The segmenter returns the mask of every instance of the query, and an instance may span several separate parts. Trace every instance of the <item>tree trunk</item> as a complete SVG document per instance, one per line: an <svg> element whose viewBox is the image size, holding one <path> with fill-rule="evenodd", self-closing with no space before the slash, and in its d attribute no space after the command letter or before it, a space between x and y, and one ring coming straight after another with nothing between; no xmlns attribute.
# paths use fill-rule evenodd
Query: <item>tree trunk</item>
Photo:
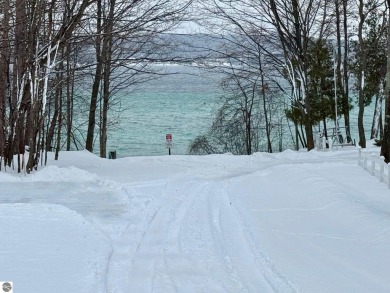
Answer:
<svg viewBox="0 0 390 293"><path fill-rule="evenodd" d="M363 147L361 148L366 148L366 141L364 127L363 121L364 111L364 105L363 100L362 93L359 93L359 100L358 107L359 105L358 118L358 126L359 142L359 146Z"/></svg>
<svg viewBox="0 0 390 293"><path fill-rule="evenodd" d="M15 144L17 148L17 151L18 155L22 155L23 160L22 161L22 169L25 169L25 165L26 163L24 159L25 149L25 147L27 143L25 139L27 134L27 132L25 129L25 125L27 117L27 113L28 112L23 109L22 111L19 111L18 119L16 125L16 130L15 128L16 133Z"/></svg>
<svg viewBox="0 0 390 293"><path fill-rule="evenodd" d="M385 91L386 93L385 110L384 127L383 140L382 138L381 150L380 155L384 157L386 163L390 163L390 22L388 22L387 46L387 68L386 83L386 87ZM388 7L390 7L390 0L387 0ZM389 18L390 16L390 11L388 8Z"/></svg>
<svg viewBox="0 0 390 293"><path fill-rule="evenodd" d="M326 121L326 117L324 117L323 120L323 133L325 137L325 139L328 139L327 126Z"/></svg>
<svg viewBox="0 0 390 293"><path fill-rule="evenodd" d="M382 138L381 150L380 155L384 157L386 163L390 163L390 77L389 79L390 74L387 74L386 91L386 101L385 112L384 127L383 140ZM389 73L390 71L390 65L389 67L390 61L388 56L387 67Z"/></svg>
<svg viewBox="0 0 390 293"><path fill-rule="evenodd" d="M306 147L309 151L314 148L314 141L311 118L311 112L310 99L306 96L307 88L307 46L310 39L307 20L308 13L315 10L313 5L309 5L309 11L305 12L305 16L302 15L300 4L298 0L292 0L288 11L285 9L280 8L279 3L274 0L269 1L270 12L272 12L275 26L276 27L283 50L286 63L291 65L290 80L294 88L298 79L301 84L299 86L299 92L296 88L292 89L298 93L293 97L301 106L302 115L304 122L307 141ZM287 5L287 1L284 3Z"/></svg>
<svg viewBox="0 0 390 293"><path fill-rule="evenodd" d="M9 58L8 49L8 42L9 10L9 5L8 0L4 0L2 10L3 8L3 17L1 25L2 27L0 30L1 49L0 54L0 159L1 157L0 166L1 171L1 165L5 154L6 136L6 126L5 122L6 118L6 101L8 89L7 78L9 75L9 67L8 62Z"/></svg>
<svg viewBox="0 0 390 293"><path fill-rule="evenodd" d="M267 102L266 95L265 87L266 87L264 80L264 76L265 75L261 74L261 92L263 100L263 108L265 119L265 126L267 142L267 151L270 153L272 153L272 147L270 133L271 128L270 125L268 118Z"/></svg>
<svg viewBox="0 0 390 293"><path fill-rule="evenodd" d="M347 20L347 12L346 14L347 5L346 1L342 0L344 21L343 23L344 35L344 39L343 44L344 48L344 52L340 49L342 48L341 39L341 25L340 0L335 0L336 20L337 49L336 77L337 91L339 93L341 108L340 114L343 114L344 118L345 127L347 142L351 141L349 130L349 111L348 88L348 73L347 69L348 63L348 43ZM343 54L343 63L344 75L342 74L341 69L341 57Z"/></svg>
<svg viewBox="0 0 390 293"><path fill-rule="evenodd" d="M104 61L103 82L103 100L102 119L101 126L100 149L100 157L106 158L107 150L107 137L108 119L108 115L110 92L111 63L112 55L112 45L113 35L112 37L113 25L114 19L113 19L115 7L115 0L110 0L109 14L106 20L104 32L103 44L102 53L102 61Z"/></svg>
<svg viewBox="0 0 390 293"><path fill-rule="evenodd" d="M55 132L55 130L57 123L59 114L60 102L60 94L61 92L60 87L58 87L55 94L55 107L52 119L47 134L46 144L46 148L48 151L52 151L54 148L54 146L52 146Z"/></svg>
<svg viewBox="0 0 390 293"><path fill-rule="evenodd" d="M259 56L258 57L259 68L261 80L261 92L263 103L263 109L265 120L265 126L267 142L267 151L272 154L272 148L271 139L270 135L271 129L268 117L267 103L266 94L266 88L267 86L265 82L263 68L262 55L261 53L262 51L258 44L257 48Z"/></svg>
<svg viewBox="0 0 390 293"><path fill-rule="evenodd" d="M103 100L103 104L101 116L102 122L101 120L100 140L100 157L102 158L106 158L107 151L106 147L107 143L107 124L108 112L109 98L109 94L104 91Z"/></svg>
<svg viewBox="0 0 390 293"><path fill-rule="evenodd" d="M358 126L359 140L359 144L362 148L366 148L366 140L365 136L363 120L364 114L364 91L363 93L365 80L366 62L366 54L364 46L363 37L363 27L365 18L363 13L364 7L364 0L359 0L359 21L358 32L359 48L358 52L360 61L359 60L358 73L358 85L359 89L358 100L358 105L359 109L358 116Z"/></svg>
<svg viewBox="0 0 390 293"><path fill-rule="evenodd" d="M302 111L305 125L306 139L306 146L308 151L314 149L314 139L312 126L311 115L311 110L310 99L306 96L307 86L306 82L307 78L307 66L306 62L307 58L307 40L307 36L304 34L302 34L302 25L300 22L300 8L299 4L297 0L292 0L293 14L294 18L295 30L295 34L296 42L298 50L297 52L298 56L298 62L301 63L302 69L300 69L300 73L304 77L300 79L303 84L301 87L303 92L301 93L305 99L303 101L305 107Z"/></svg>
<svg viewBox="0 0 390 293"><path fill-rule="evenodd" d="M341 90L342 96L342 112L344 116L344 121L345 125L346 135L347 142L351 142L352 140L350 132L350 118L349 113L350 109L349 98L349 76L348 67L349 63L348 56L349 47L348 36L348 17L347 10L348 0L342 0L343 8L343 12L344 20L343 18L344 40L344 44L343 67L343 81L341 85L342 91Z"/></svg>
<svg viewBox="0 0 390 293"><path fill-rule="evenodd" d="M62 87L60 87L59 96L59 113L58 117L57 136L56 143L55 156L54 160L58 160L61 147L61 139L62 121Z"/></svg>
<svg viewBox="0 0 390 293"><path fill-rule="evenodd" d="M249 155L253 154L252 153L252 146L251 121L251 113L247 111L244 111L243 115L244 115L245 124L246 128L245 133L246 154ZM246 106L247 108L247 105Z"/></svg>
<svg viewBox="0 0 390 293"><path fill-rule="evenodd" d="M101 53L102 17L102 0L97 0L97 17L96 21L97 25L97 32L95 41L96 57L96 64L94 80L92 89L89 114L88 127L86 141L86 149L91 152L93 152L94 133L96 120L96 115L97 103L100 85L102 78L102 72L103 66L101 58L102 51Z"/></svg>
<svg viewBox="0 0 390 293"><path fill-rule="evenodd" d="M268 117L268 113L266 105L266 97L265 92L266 91L262 90L263 102L263 108L265 119L265 124L267 143L267 151L270 153L274 152L272 151L271 136L270 137L271 128Z"/></svg>
<svg viewBox="0 0 390 293"><path fill-rule="evenodd" d="M24 92L25 90L22 85L22 80L25 78L24 75L26 71L25 66L27 59L27 36L26 25L27 19L26 8L23 0L16 0L15 17L15 29L14 27L15 35L14 46L10 48L10 54L14 56L12 73L9 73L10 80L10 92L8 95L9 118L8 116L8 133L5 154L5 164L11 166L13 156L17 149L18 145L15 140L23 140L17 135L20 133L15 133L19 119L19 112L17 108L17 103L18 95L22 95L24 99ZM10 46L9 41L6 46ZM28 142L20 142L24 144ZM24 123L24 121L20 123Z"/></svg>
<svg viewBox="0 0 390 293"><path fill-rule="evenodd" d="M313 138L312 124L308 125L305 124L305 128L306 138L302 133L303 137L303 141L305 142L305 146L308 150L309 152L312 149L314 149L314 140L309 138Z"/></svg>
<svg viewBox="0 0 390 293"><path fill-rule="evenodd" d="M70 43L67 46L66 52L67 64L67 72L66 97L67 95L66 102L66 109L67 113L66 118L66 125L67 129L66 134L66 150L70 152L71 146L72 125L73 111L73 94L74 76L73 71L71 67L71 49L72 47Z"/></svg>
<svg viewBox="0 0 390 293"><path fill-rule="evenodd" d="M306 144L305 139L306 138L302 137L304 132L303 131L302 124L300 124L301 131L300 133L297 127L297 133L300 143L301 141L302 148L306 148ZM300 148L296 149L299 150L299 149Z"/></svg>
<svg viewBox="0 0 390 293"><path fill-rule="evenodd" d="M31 172L35 166L36 160L35 162L35 157L37 145L36 144L37 126L36 120L38 109L38 103L36 100L31 106L27 116L28 125L27 128L29 130L27 135L29 150L29 157L26 168L27 170L27 174Z"/></svg>
<svg viewBox="0 0 390 293"><path fill-rule="evenodd" d="M371 134L370 139L372 139L377 138L379 133L380 133L380 122L382 109L382 105L383 93L381 89L380 92L376 95L375 110L373 117L373 120L371 130Z"/></svg>

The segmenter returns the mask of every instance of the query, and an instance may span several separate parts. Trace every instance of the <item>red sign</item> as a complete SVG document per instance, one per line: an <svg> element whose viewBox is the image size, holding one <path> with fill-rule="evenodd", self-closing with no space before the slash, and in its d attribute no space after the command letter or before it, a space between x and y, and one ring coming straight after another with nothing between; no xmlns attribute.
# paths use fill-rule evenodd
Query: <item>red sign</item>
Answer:
<svg viewBox="0 0 390 293"><path fill-rule="evenodd" d="M172 141L172 134L166 134L166 146L169 150L169 154L170 154L170 150L172 147L173 146Z"/></svg>

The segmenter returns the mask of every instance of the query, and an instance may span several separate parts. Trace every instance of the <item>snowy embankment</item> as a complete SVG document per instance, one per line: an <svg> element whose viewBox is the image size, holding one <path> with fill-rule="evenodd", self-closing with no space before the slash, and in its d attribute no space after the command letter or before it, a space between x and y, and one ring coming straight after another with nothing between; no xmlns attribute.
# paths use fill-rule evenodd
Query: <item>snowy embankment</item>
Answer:
<svg viewBox="0 0 390 293"><path fill-rule="evenodd" d="M298 152L288 151L278 154L259 153L251 156L216 155L201 157L191 156L139 157L104 160L86 152L62 152L58 162L51 161L48 166L29 176L1 172L0 211L0 281L14 281L15 292L268 292L390 292L390 192L386 185L357 165L358 150L353 148L330 152Z"/></svg>

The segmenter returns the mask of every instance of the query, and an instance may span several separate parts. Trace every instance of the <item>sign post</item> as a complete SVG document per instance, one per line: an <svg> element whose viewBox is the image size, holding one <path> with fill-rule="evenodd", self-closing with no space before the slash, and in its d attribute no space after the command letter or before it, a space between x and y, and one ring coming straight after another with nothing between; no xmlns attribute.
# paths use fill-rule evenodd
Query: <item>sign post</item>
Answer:
<svg viewBox="0 0 390 293"><path fill-rule="evenodd" d="M172 134L166 134L166 147L168 148L168 152L170 156L171 154L171 149L173 145L172 140Z"/></svg>

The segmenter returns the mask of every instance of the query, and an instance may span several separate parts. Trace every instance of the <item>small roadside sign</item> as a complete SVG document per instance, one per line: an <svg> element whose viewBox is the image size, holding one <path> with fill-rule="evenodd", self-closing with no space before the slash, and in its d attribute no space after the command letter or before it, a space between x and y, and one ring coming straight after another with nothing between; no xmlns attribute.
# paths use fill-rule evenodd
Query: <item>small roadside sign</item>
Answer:
<svg viewBox="0 0 390 293"><path fill-rule="evenodd" d="M167 147L169 151L169 155L171 155L171 149L173 146L172 138L172 134L166 134L166 147Z"/></svg>

